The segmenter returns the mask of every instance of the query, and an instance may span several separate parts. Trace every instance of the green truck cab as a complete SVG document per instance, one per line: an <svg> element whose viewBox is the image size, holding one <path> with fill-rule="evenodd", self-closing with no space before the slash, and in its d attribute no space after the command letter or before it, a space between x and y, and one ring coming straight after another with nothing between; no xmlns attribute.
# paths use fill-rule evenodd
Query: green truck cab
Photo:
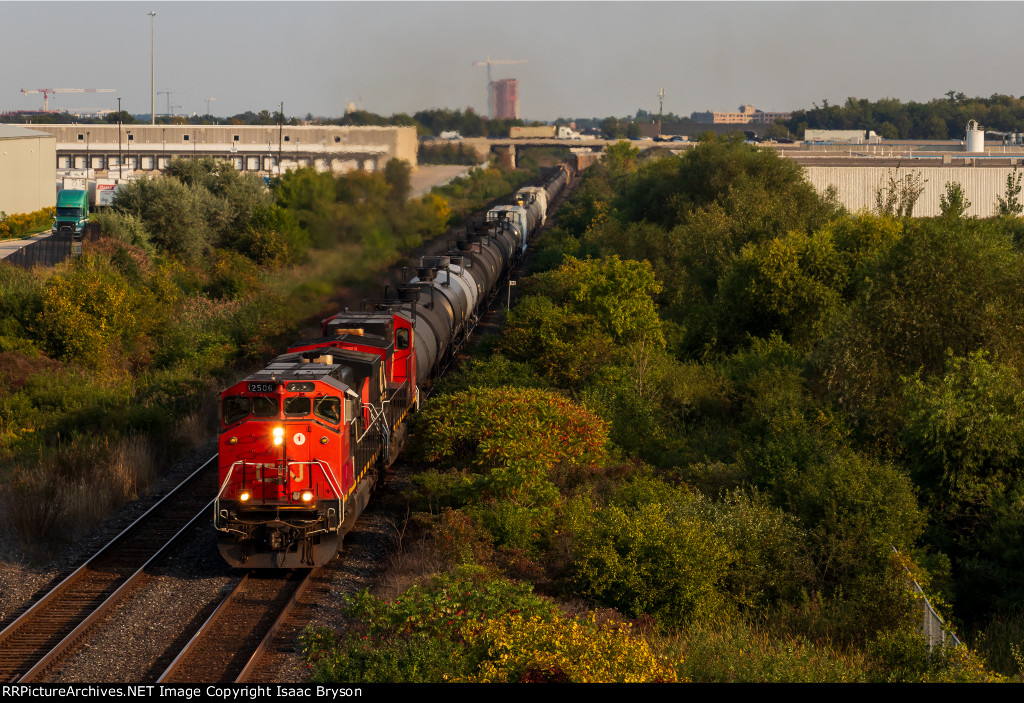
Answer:
<svg viewBox="0 0 1024 703"><path fill-rule="evenodd" d="M69 233L75 236L81 236L89 219L88 190L62 190L57 194L56 217L53 228L54 233Z"/></svg>

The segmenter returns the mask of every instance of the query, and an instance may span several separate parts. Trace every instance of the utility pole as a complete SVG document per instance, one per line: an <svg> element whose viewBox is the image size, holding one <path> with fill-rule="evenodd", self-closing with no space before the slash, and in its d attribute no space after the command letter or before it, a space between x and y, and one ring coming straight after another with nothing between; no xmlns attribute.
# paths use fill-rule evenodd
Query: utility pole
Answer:
<svg viewBox="0 0 1024 703"><path fill-rule="evenodd" d="M155 17L157 13L154 11L147 13L151 18L151 125L155 125Z"/></svg>
<svg viewBox="0 0 1024 703"><path fill-rule="evenodd" d="M659 114L658 131L659 135L662 134L662 122L663 106L663 102L665 95L664 88L660 89L658 96L659 98Z"/></svg>
<svg viewBox="0 0 1024 703"><path fill-rule="evenodd" d="M278 171L279 177L283 175L282 162L281 164L283 140L283 122L284 118L283 107L283 100L280 104L279 115L279 148Z"/></svg>
<svg viewBox="0 0 1024 703"><path fill-rule="evenodd" d="M122 158L121 154L122 136L121 137L122 127L121 99L119 96L118 101L118 155L119 175L119 179L123 177L122 168Z"/></svg>

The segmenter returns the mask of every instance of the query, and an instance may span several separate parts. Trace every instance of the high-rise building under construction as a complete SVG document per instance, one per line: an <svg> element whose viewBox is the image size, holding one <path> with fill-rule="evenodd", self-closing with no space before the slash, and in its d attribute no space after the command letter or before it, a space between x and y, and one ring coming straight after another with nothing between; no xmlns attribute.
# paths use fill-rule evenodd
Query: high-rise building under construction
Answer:
<svg viewBox="0 0 1024 703"><path fill-rule="evenodd" d="M491 96L493 103L490 107L491 115L497 119L519 119L518 84L517 79L502 79L491 83Z"/></svg>

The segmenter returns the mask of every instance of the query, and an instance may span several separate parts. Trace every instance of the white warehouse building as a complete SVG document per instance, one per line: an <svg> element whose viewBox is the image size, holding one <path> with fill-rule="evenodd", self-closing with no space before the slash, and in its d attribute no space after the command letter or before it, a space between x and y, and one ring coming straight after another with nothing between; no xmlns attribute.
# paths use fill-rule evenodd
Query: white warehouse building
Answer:
<svg viewBox="0 0 1024 703"><path fill-rule="evenodd" d="M45 132L11 125L0 124L0 211L9 215L33 212L56 204L56 140L54 136Z"/></svg>

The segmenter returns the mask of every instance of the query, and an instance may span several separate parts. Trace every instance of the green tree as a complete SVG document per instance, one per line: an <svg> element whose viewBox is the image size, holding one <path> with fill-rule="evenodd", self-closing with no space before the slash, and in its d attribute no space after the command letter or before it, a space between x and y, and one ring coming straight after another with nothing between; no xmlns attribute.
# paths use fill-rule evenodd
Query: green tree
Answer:
<svg viewBox="0 0 1024 703"><path fill-rule="evenodd" d="M960 183L956 182L948 182L945 186L945 193L940 196L940 208L943 218L956 219L963 217L964 213L970 208L972 203L967 199L964 190Z"/></svg>
<svg viewBox="0 0 1024 703"><path fill-rule="evenodd" d="M645 261L625 261L616 256L604 259L580 260L570 257L557 270L536 275L526 280L527 291L542 295L576 313L592 316L617 344L628 344L643 338L660 347L664 346L661 324L654 301L661 288L649 263Z"/></svg>
<svg viewBox="0 0 1024 703"><path fill-rule="evenodd" d="M651 616L663 627L676 627L713 617L722 611L725 601L721 588L726 577L731 555L726 543L717 536L712 525L700 518L690 506L692 498L682 491L665 486L657 497L649 495L638 501L627 496L604 507L595 506L588 500L573 501L566 509L563 528L570 535L572 572L569 580L577 592L621 610L630 617Z"/></svg>
<svg viewBox="0 0 1024 703"><path fill-rule="evenodd" d="M810 235L797 231L775 239L749 244L743 249L731 270L722 280L716 308L723 317L722 334L738 340L748 334L766 337L777 331L802 350L809 351L843 309L842 294L849 272L829 233L827 229Z"/></svg>
<svg viewBox="0 0 1024 703"><path fill-rule="evenodd" d="M410 176L411 178L411 167L408 162L393 157L385 166L384 175L385 180L391 189L390 195L390 199L395 202L403 205L411 192Z"/></svg>
<svg viewBox="0 0 1024 703"><path fill-rule="evenodd" d="M162 251L189 262L197 260L199 256L215 243L232 219L232 212L229 204L200 186L188 187L176 178L149 178L143 177L121 187L114 196L113 209L141 219L150 235L150 240Z"/></svg>
<svg viewBox="0 0 1024 703"><path fill-rule="evenodd" d="M522 299L508 315L505 329L499 344L499 350L511 360L527 362L540 373L550 378L557 387L573 388L590 378L612 360L615 347L611 337L593 316L576 312L556 304L544 296L529 295Z"/></svg>
<svg viewBox="0 0 1024 703"><path fill-rule="evenodd" d="M132 115L126 111L119 112L112 112L107 114L104 119L109 123L116 124L119 122L123 124L134 124L136 121Z"/></svg>
<svg viewBox="0 0 1024 703"><path fill-rule="evenodd" d="M1000 216L1019 217L1024 210L1024 204L1022 204L1020 195L1022 188L1021 181L1024 174L1018 172L1016 165L1012 173L1007 175L1005 192L1003 196L997 196L997 211Z"/></svg>
<svg viewBox="0 0 1024 703"><path fill-rule="evenodd" d="M924 185L927 181L919 171L913 171L900 177L898 165L894 172L889 173L887 180L876 189L875 196L875 206L878 213L886 216L902 218L908 218L912 216L913 209L924 190Z"/></svg>

